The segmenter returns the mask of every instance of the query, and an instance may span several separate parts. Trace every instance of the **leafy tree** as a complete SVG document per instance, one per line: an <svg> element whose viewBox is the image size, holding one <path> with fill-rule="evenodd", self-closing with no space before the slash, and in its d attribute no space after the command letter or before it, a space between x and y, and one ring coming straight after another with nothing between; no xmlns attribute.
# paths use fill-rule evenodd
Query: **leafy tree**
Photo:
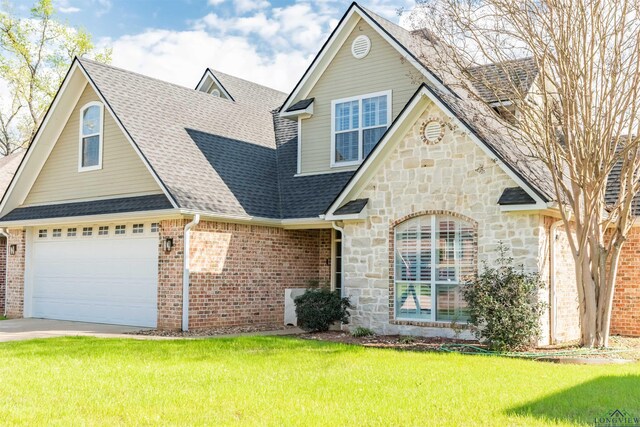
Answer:
<svg viewBox="0 0 640 427"><path fill-rule="evenodd" d="M0 111L0 155L6 155L29 144L34 136L48 106L52 101L72 61L75 56L93 55L97 61L110 62L111 49L96 52L91 36L85 29L73 28L57 20L52 0L37 0L31 9L29 18L17 17L9 4L5 4L4 10L0 10L0 79L7 89L8 97L1 100Z"/></svg>

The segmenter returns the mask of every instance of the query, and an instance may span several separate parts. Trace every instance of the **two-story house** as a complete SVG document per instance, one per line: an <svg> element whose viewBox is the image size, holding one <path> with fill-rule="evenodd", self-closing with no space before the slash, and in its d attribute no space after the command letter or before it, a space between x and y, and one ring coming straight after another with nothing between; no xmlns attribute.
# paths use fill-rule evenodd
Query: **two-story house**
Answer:
<svg viewBox="0 0 640 427"><path fill-rule="evenodd" d="M448 336L454 333L451 322L464 323L465 305L458 288L463 280L477 271L481 261L494 261L498 242L504 241L517 263L542 274L549 286L540 296L550 305L542 320L546 342L578 338L579 332L573 262L553 207L553 189L535 164L522 158L499 129L505 106L490 98L482 102L457 92L430 69L428 43L420 33L408 31L353 3L290 95L209 69L193 90L85 59L75 60L2 200L0 222L7 234L6 313L11 317L36 317L178 329L283 322L286 289L305 287L310 280L319 278L352 299L352 326L366 326L378 332ZM614 315L614 333L640 334L639 300L626 297L640 288L628 283L620 288ZM525 59L521 67L536 69Z"/></svg>

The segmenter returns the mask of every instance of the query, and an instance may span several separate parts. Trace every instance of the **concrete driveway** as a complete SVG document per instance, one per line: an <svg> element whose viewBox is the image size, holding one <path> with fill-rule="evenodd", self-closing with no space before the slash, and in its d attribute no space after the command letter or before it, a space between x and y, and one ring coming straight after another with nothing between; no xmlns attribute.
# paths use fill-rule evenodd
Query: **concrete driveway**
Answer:
<svg viewBox="0 0 640 427"><path fill-rule="evenodd" d="M25 340L39 338L47 338L67 336L80 336L137 338L135 336L129 335L125 335L126 332L138 331L144 328L138 327L65 321L29 318L27 319L15 319L0 321L0 342Z"/></svg>

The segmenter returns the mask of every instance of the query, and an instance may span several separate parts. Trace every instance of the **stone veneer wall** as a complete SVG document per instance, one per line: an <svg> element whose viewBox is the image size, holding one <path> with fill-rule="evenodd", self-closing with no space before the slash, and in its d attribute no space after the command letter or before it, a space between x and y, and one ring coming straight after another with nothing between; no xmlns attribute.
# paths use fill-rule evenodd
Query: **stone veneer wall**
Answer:
<svg viewBox="0 0 640 427"><path fill-rule="evenodd" d="M640 228L634 227L631 230L627 240L624 244L621 255L617 278L613 304L611 327L611 334L615 335L636 336L640 336Z"/></svg>
<svg viewBox="0 0 640 427"><path fill-rule="evenodd" d="M312 279L330 280L330 271L326 257L330 255L330 230L287 230L272 227L212 222L204 221L194 228L191 235L191 261L190 310L189 327L194 329L223 326L276 323L284 322L284 292L286 288L305 288ZM167 253L161 247L159 259L158 328L177 329L181 326L183 231L186 220L160 222L160 245L165 237L174 237L174 249Z"/></svg>
<svg viewBox="0 0 640 427"><path fill-rule="evenodd" d="M7 264L7 316L11 318L18 318L23 317L24 309L24 292L25 252L25 231L21 229L8 229L9 236L7 245L16 245L16 250L15 254L9 256L9 260Z"/></svg>
<svg viewBox="0 0 640 427"><path fill-rule="evenodd" d="M529 271L538 271L541 233L544 229L544 222L540 215L500 211L497 201L505 187L516 186L511 178L459 129L447 130L442 141L434 145L425 144L420 137L420 126L426 118L435 117L448 121L432 104L409 131L380 167L367 185L355 198L369 198L368 211L370 216L363 222L345 222L345 241L344 268L346 293L355 305L350 327L361 326L370 328L379 333L393 333L452 336L454 332L447 324L401 323L393 320L393 302L390 292L393 286L393 269L390 239L393 235L392 225L399 219L423 211L445 211L470 218L478 224L478 260L492 262L497 258L496 250L499 240L507 243L516 262Z"/></svg>

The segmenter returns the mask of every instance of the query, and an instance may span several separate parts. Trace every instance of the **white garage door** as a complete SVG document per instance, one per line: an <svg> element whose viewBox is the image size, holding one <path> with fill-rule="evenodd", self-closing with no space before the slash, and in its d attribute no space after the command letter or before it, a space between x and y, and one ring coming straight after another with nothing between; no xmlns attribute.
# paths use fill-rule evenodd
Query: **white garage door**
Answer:
<svg viewBox="0 0 640 427"><path fill-rule="evenodd" d="M157 324L158 239L155 224L132 224L123 224L106 226L81 226L54 228L39 228L34 230L31 258L31 317L153 327Z"/></svg>

